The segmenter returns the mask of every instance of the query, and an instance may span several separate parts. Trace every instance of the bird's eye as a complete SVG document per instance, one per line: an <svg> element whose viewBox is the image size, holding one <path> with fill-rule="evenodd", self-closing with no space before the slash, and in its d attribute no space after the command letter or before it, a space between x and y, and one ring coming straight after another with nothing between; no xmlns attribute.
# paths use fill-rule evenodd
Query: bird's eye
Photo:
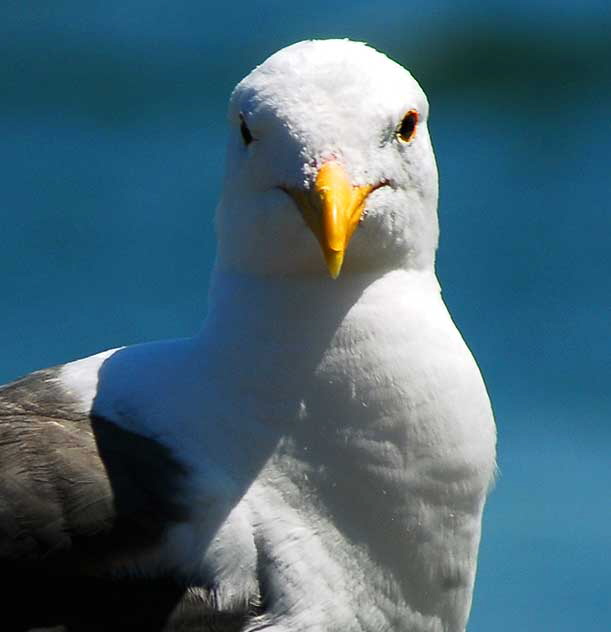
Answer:
<svg viewBox="0 0 611 632"><path fill-rule="evenodd" d="M415 136L416 130L416 126L418 122L418 112L415 110L409 110L405 115L400 124L397 130L397 135L400 140L406 143L410 142Z"/></svg>
<svg viewBox="0 0 611 632"><path fill-rule="evenodd" d="M247 147L254 139L247 125L243 115L240 114L240 129L243 140Z"/></svg>

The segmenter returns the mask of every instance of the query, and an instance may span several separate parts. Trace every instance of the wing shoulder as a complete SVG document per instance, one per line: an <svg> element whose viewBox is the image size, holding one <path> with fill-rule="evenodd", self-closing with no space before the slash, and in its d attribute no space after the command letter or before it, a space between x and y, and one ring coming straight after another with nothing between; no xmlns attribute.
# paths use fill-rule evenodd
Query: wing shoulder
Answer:
<svg viewBox="0 0 611 632"><path fill-rule="evenodd" d="M77 557L80 565L88 557L92 564L124 554L124 549L152 546L169 522L186 519L186 509L176 499L187 472L162 444L124 429L110 420L80 412L79 407L60 385L58 368L39 371L0 389L0 558L32 562L56 559L64 564Z"/></svg>
<svg viewBox="0 0 611 632"><path fill-rule="evenodd" d="M83 401L63 387L60 367L39 371L0 388L0 580L7 588L4 593L3 631L89 632L107 630L146 630L150 632L202 631L237 632L251 614L247 611L218 612L206 586L188 586L189 582L167 569L152 575L134 571L134 561L153 557L169 525L190 519L183 490L190 473L161 442L129 431L112 420L83 412Z"/></svg>

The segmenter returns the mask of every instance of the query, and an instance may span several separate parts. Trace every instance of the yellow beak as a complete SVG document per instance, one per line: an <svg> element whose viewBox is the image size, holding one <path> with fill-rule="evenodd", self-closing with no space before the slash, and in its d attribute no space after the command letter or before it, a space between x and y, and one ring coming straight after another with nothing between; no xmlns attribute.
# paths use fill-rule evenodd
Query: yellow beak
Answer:
<svg viewBox="0 0 611 632"><path fill-rule="evenodd" d="M362 216L367 196L381 185L372 185L352 186L345 169L338 163L333 161L322 165L317 174L313 187L310 191L294 190L288 191L297 203L307 224L320 243L330 276L335 279L339 276L348 244Z"/></svg>

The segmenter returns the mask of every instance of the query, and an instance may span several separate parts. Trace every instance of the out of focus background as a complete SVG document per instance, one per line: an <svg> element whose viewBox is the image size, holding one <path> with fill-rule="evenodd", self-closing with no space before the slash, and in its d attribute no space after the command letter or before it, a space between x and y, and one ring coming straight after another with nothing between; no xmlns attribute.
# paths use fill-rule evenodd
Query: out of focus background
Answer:
<svg viewBox="0 0 611 632"><path fill-rule="evenodd" d="M0 14L0 381L114 346L195 333L205 315L208 279L214 256L213 214L223 169L226 101L235 82L276 49L304 38L343 37L367 41L411 69L431 99L430 126L440 168L442 236L437 268L450 310L476 356L487 381L499 425L499 478L487 508L470 632L585 632L611 629L611 3L607 0L372 1L312 0L306 3L184 0L55 0L49 3L2 0Z"/></svg>

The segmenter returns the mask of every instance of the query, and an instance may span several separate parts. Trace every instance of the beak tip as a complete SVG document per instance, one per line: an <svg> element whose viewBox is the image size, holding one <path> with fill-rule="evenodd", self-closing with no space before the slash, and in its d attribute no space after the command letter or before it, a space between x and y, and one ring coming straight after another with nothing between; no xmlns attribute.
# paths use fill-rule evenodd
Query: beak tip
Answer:
<svg viewBox="0 0 611 632"><path fill-rule="evenodd" d="M344 250L340 251L331 251L325 256L328 270L330 277L334 280L338 278L343 264L344 256Z"/></svg>

